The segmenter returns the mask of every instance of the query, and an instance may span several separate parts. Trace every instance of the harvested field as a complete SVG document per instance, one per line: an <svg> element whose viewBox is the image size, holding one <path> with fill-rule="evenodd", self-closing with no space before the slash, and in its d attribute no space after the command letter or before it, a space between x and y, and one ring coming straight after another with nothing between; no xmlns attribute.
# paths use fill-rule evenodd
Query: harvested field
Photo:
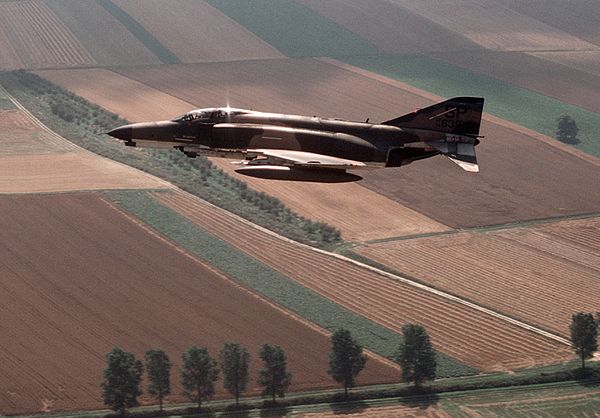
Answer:
<svg viewBox="0 0 600 418"><path fill-rule="evenodd" d="M522 88L534 91L570 104L578 106L593 112L600 113L600 51L596 52L550 53L543 53L535 54L548 59L542 59L532 55L520 53L504 52L454 52L430 53L429 55L465 69L491 77ZM561 54L575 54L581 57L585 54L595 54L598 74L594 75L577 69L572 65L553 62L552 57Z"/></svg>
<svg viewBox="0 0 600 418"><path fill-rule="evenodd" d="M577 50L598 49L597 46L539 21L504 7L492 0L460 0L446 1L442 3L434 0L426 0L415 2L411 0L391 0L394 2L420 15L449 30L465 36L469 39L487 49L504 51L553 50Z"/></svg>
<svg viewBox="0 0 600 418"><path fill-rule="evenodd" d="M82 69L80 70L48 70L35 72L40 76L80 96L92 101L96 104L133 122L169 119L195 108L195 106L165 93L106 69Z"/></svg>
<svg viewBox="0 0 600 418"><path fill-rule="evenodd" d="M489 232L470 232L365 245L355 248L356 252L435 287L471 300L500 312L568 337L571 314L578 311L593 312L600 310L598 297L600 290L600 218L591 218Z"/></svg>
<svg viewBox="0 0 600 418"><path fill-rule="evenodd" d="M252 352L251 371L256 374L258 346L266 342L280 345L285 349L293 376L292 390L313 389L336 386L326 373L329 339L324 333L240 287L222 275L187 255L93 194L64 194L40 196L0 196L0 210L3 214L0 229L2 252L9 255L0 261L0 326L4 337L0 343L0 413L37 412L46 406L50 410L101 408L99 385L105 363L104 354L116 345L141 357L146 349L164 348L174 363L172 400L182 400L176 376L181 353L193 344L206 346L214 356L226 341L236 340ZM360 378L361 384L395 381L398 372L372 357ZM249 392L256 394L257 388L253 380ZM224 396L220 383L217 395Z"/></svg>
<svg viewBox="0 0 600 418"><path fill-rule="evenodd" d="M441 223L453 227L463 227L496 224L520 220L598 211L600 207L600 189L596 185L600 167L547 144L558 141L540 142L527 134L493 123L485 122L481 133L486 136L478 148L482 172L476 176L466 173L442 157L421 161L407 167L366 172L361 172L366 177L359 184L392 199ZM232 106L293 113L344 117L358 121L368 115L374 120L385 120L431 104L432 100L395 85L312 60L277 60L236 63L210 64L118 69L120 73L201 107L211 106L227 100ZM273 182L265 183L265 192L272 193L266 187L281 188Z"/></svg>
<svg viewBox="0 0 600 418"><path fill-rule="evenodd" d="M43 2L29 1L0 2L0 40L8 41L7 53L3 53L8 61L0 60L0 69L13 69L21 67L32 68L37 68L61 66L92 65L96 62L78 39L58 17ZM5 50L4 43L2 49Z"/></svg>
<svg viewBox="0 0 600 418"><path fill-rule="evenodd" d="M200 0L178 0L166 2L159 0L119 0L114 2L141 24L156 37L159 41L173 52L183 62L204 62L272 58L283 58L284 56L274 48L240 25L210 5Z"/></svg>
<svg viewBox="0 0 600 418"><path fill-rule="evenodd" d="M234 171L235 167L230 160L212 159L213 163L231 175L247 183L252 189L265 192L281 201L292 210L312 220L320 221L336 227L341 231L343 239L347 241L364 241L381 238L450 230L450 228L374 191L364 188L358 183L331 184L321 183L310 183L295 181L276 181L239 175Z"/></svg>
<svg viewBox="0 0 600 418"><path fill-rule="evenodd" d="M600 77L600 52L596 51L578 51L574 52L544 52L530 53L531 55L567 66Z"/></svg>
<svg viewBox="0 0 600 418"><path fill-rule="evenodd" d="M164 204L178 211L201 227L290 278L351 310L396 332L400 332L402 325L408 322L419 323L427 327L436 348L446 354L465 363L487 371L508 369L558 361L570 357L569 349L559 343L509 324L501 320L407 285L394 281L345 261L287 242L255 228L225 212L188 195L179 193L156 193L155 197Z"/></svg>
<svg viewBox="0 0 600 418"><path fill-rule="evenodd" d="M77 37L95 59L98 64L105 65L124 65L161 63L159 59L138 40L131 32L95 1L91 0L45 0L45 4L55 12Z"/></svg>
<svg viewBox="0 0 600 418"><path fill-rule="evenodd" d="M600 45L600 27L597 25L600 18L600 3L595 0L571 0L567 1L559 0L530 0L526 1L514 0L495 0L495 2L507 7L521 14L526 15L534 19L545 23L596 45Z"/></svg>
<svg viewBox="0 0 600 418"><path fill-rule="evenodd" d="M0 193L40 193L82 190L122 189L149 189L174 187L165 181L149 175L130 167L87 152L67 152L58 154L0 156Z"/></svg>
<svg viewBox="0 0 600 418"><path fill-rule="evenodd" d="M321 1L317 0L297 0L301 3L309 7L340 25L374 44L382 51L393 53L400 53L413 52L426 53L430 51L453 51L465 49L472 50L481 49L478 45L464 36L451 31L399 5L388 1L338 0Z"/></svg>

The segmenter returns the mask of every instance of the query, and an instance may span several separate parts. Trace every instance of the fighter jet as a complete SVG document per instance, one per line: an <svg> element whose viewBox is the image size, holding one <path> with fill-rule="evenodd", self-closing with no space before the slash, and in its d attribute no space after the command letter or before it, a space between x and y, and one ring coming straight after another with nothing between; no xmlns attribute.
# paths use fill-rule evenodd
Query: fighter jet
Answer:
<svg viewBox="0 0 600 418"><path fill-rule="evenodd" d="M357 122L337 119L270 113L227 107L221 107L193 110L169 121L127 124L111 131L107 134L122 141L130 147L174 148L193 158L201 155L241 159L237 164L236 172L251 176L278 179L330 182L359 180L360 176L346 172L346 170L405 166L415 161L443 154L468 172L479 172L474 146L480 142L479 135L484 99L475 97L457 97L381 123Z"/></svg>

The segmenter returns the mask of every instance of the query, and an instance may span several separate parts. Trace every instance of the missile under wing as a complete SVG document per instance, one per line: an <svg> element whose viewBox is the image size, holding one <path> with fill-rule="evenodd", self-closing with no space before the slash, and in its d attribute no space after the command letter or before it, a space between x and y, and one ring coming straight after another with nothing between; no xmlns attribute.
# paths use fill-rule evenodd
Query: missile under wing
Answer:
<svg viewBox="0 0 600 418"><path fill-rule="evenodd" d="M474 147L479 143L479 133L484 99L475 97L457 97L381 123L355 122L345 120L260 112L226 107L210 108L194 110L170 121L129 124L112 130L108 134L123 141L127 146L165 148L174 148L193 158L202 155L238 159L236 171L247 175L278 179L289 179L313 181L353 181L361 178L345 170L404 166L418 160L443 154L468 172L479 171Z"/></svg>

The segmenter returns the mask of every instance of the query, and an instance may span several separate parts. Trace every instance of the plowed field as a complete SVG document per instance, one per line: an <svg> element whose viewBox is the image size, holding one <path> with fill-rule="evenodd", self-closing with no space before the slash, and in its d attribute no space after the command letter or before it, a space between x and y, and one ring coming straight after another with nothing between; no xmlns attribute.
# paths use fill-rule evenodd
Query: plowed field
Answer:
<svg viewBox="0 0 600 418"><path fill-rule="evenodd" d="M540 142L532 131L512 129L511 125L485 122L481 131L486 137L477 149L482 172L477 175L467 174L441 156L418 162L408 167L360 172L365 178L359 184L396 201L441 223L453 227L465 227L503 223L520 220L596 211L600 208L600 189L596 185L600 167L549 144L561 144L549 138L547 142ZM201 107L224 103L239 107L302 114L345 117L356 121L369 116L374 120L386 120L434 102L397 83L391 85L381 79L371 78L313 60L274 60L227 63L117 69L119 73ZM292 200L301 201L312 186L306 184L295 189L296 196L278 194L279 185L275 182L262 182L260 190L278 196L291 205ZM341 188L331 187L333 200L343 195ZM344 219L344 207L338 206L337 219ZM351 198L366 201L359 192ZM336 209L333 205L328 208L328 213ZM331 198L324 196L322 201L327 202Z"/></svg>
<svg viewBox="0 0 600 418"><path fill-rule="evenodd" d="M89 99L93 97L93 102L106 109L132 122L171 119L196 107L191 104L106 69L83 69L79 70L48 70L35 72L53 83L61 86L78 95ZM89 83L91 78L94 83Z"/></svg>
<svg viewBox="0 0 600 418"><path fill-rule="evenodd" d="M559 0L530 0L526 1L514 0L495 0L495 2L507 7L521 14L525 15L559 29L596 45L600 45L600 28L597 23L600 16L600 4L595 0L571 0L567 1Z"/></svg>
<svg viewBox="0 0 600 418"><path fill-rule="evenodd" d="M327 1L315 0L297 0L301 3L311 8L349 30L357 34L371 42L383 51L393 53L441 51L467 49L472 50L482 48L466 37L436 24L425 18L397 4L383 0L366 2L362 0L331 0Z"/></svg>
<svg viewBox="0 0 600 418"><path fill-rule="evenodd" d="M12 69L24 66L28 68L53 67L60 66L90 65L96 62L76 37L58 17L43 2L27 1L17 2L0 2L0 32L4 32L0 37L9 41L8 48L10 61L0 61L0 69ZM4 44L1 49L5 49ZM18 54L18 59L14 56Z"/></svg>
<svg viewBox="0 0 600 418"><path fill-rule="evenodd" d="M457 0L441 2L433 0L427 0L415 2L410 0L391 0L396 3L449 30L465 36L474 42L488 49L508 51L543 50L568 50L597 49L596 45L592 44L537 20L504 7L491 0Z"/></svg>
<svg viewBox="0 0 600 418"><path fill-rule="evenodd" d="M76 36L100 65L138 65L160 63L159 59L123 25L94 0L45 0L45 4L54 11Z"/></svg>
<svg viewBox="0 0 600 418"><path fill-rule="evenodd" d="M462 68L489 76L520 87L540 93L600 114L600 51L597 52L549 53L540 53L544 60L528 54L519 53L487 52L468 52L434 53L428 54L433 57L438 58ZM563 65L559 58L558 63L553 62L553 58L562 54L576 54L576 56L584 57L588 54L594 54L597 58L596 66L598 75L572 68L576 65Z"/></svg>
<svg viewBox="0 0 600 418"><path fill-rule="evenodd" d="M0 413L35 412L46 406L51 410L101 407L99 384L105 364L104 355L115 345L141 356L147 349L160 348L166 350L174 363L172 399L181 399L177 376L180 354L192 344L206 346L214 356L226 341L239 341L252 352L251 374L256 374L258 346L266 342L281 345L286 351L293 376L293 390L335 386L326 373L329 341L326 335L247 291L213 270L191 258L124 215L97 196L89 194L0 197L0 248L5 257L0 258L0 327L3 336L0 345ZM397 371L372 358L360 378L361 383L391 382L397 378ZM257 393L254 380L250 392ZM218 395L224 394L219 383Z"/></svg>
<svg viewBox="0 0 600 418"><path fill-rule="evenodd" d="M594 218L553 223L527 228L518 228L486 233L463 233L374 244L359 247L354 251L434 286L496 310L568 337L571 314L578 311L595 312L600 309L600 219Z"/></svg>
<svg viewBox="0 0 600 418"><path fill-rule="evenodd" d="M159 41L176 54L182 62L204 62L269 58L283 58L284 56L274 48L234 21L203 1L197 0L178 0L166 2L161 0L120 0L114 2L141 24L156 37Z"/></svg>
<svg viewBox="0 0 600 418"><path fill-rule="evenodd" d="M437 349L463 362L485 370L501 370L561 360L570 356L567 348L553 341L511 325L494 317L482 314L464 306L384 277L342 260L284 241L265 232L258 230L223 211L208 205L188 195L179 193L157 193L155 197L168 206L178 211L204 229L305 286L358 313L397 332L401 332L402 325L408 322L419 323L426 326Z"/></svg>

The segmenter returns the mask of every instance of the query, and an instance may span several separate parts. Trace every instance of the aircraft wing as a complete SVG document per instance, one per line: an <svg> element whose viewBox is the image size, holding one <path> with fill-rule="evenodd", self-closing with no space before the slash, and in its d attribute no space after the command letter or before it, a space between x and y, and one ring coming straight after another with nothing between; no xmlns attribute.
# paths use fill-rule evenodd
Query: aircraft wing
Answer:
<svg viewBox="0 0 600 418"><path fill-rule="evenodd" d="M337 169L341 170L363 168L368 167L365 163L353 160L344 159L336 157L313 153L301 151L274 149L248 149L248 154L267 157L263 160L265 165L275 166L280 165L307 168ZM249 165L261 165L261 159L256 159L246 163Z"/></svg>

